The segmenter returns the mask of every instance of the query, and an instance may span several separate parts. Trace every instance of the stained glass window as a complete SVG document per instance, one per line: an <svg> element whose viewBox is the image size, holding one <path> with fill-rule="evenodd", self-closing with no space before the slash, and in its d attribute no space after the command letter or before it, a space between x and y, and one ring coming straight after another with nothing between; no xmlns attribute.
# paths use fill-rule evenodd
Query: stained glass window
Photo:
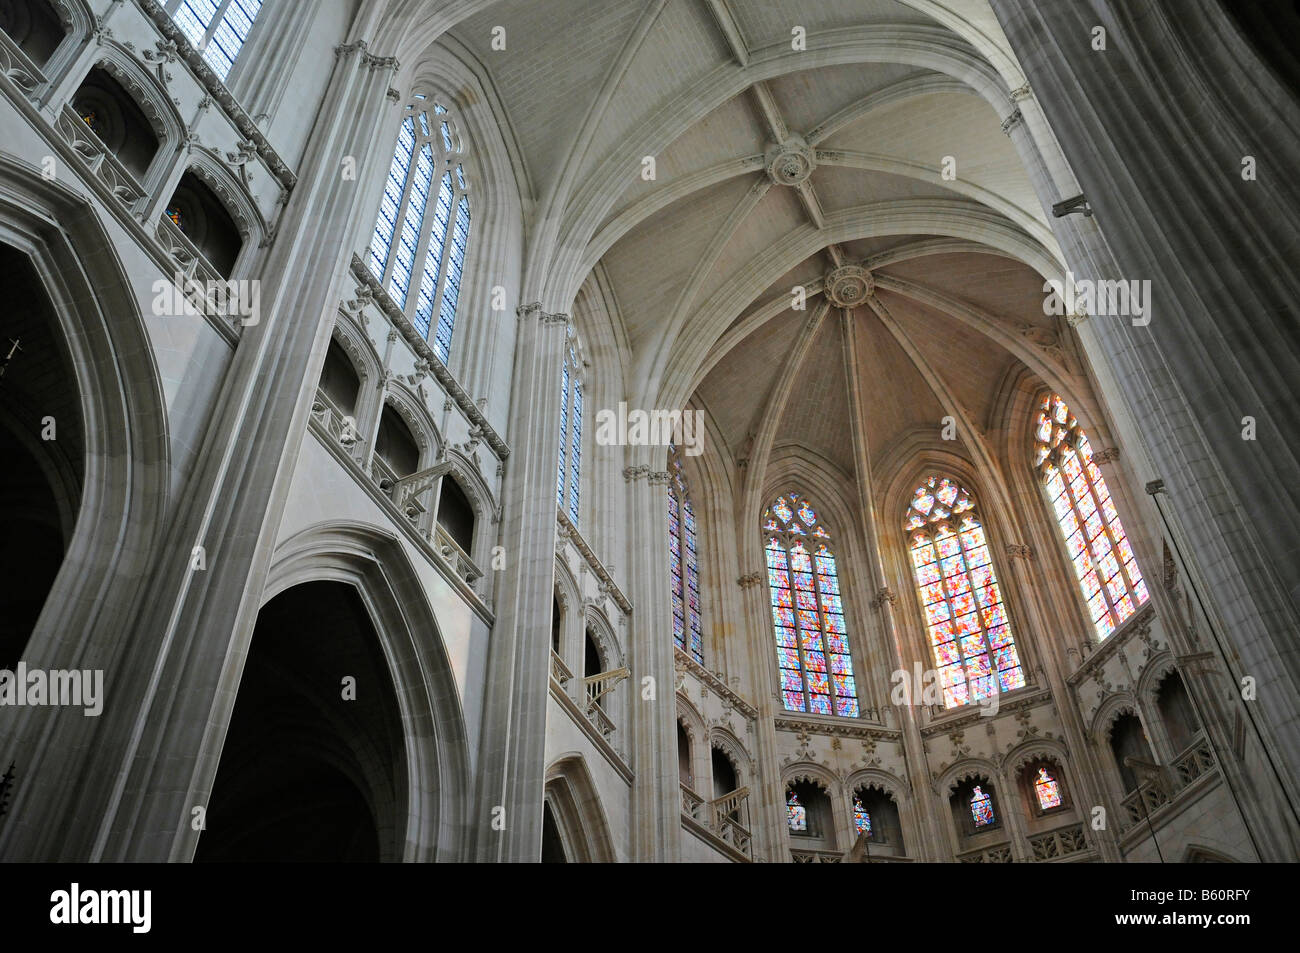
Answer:
<svg viewBox="0 0 1300 953"><path fill-rule="evenodd" d="M1045 767L1039 767L1034 784L1034 788L1040 809L1046 811L1060 806L1062 802L1058 781L1049 773Z"/></svg>
<svg viewBox="0 0 1300 953"><path fill-rule="evenodd" d="M1053 394L1043 400L1036 421L1034 462L1058 522L1090 617L1099 638L1104 639L1148 601L1149 594L1103 475L1097 465L1086 434L1058 395Z"/></svg>
<svg viewBox="0 0 1300 953"><path fill-rule="evenodd" d="M181 31L195 48L202 52L206 63L222 81L226 79L263 5L263 0L167 0L165 8Z"/></svg>
<svg viewBox="0 0 1300 953"><path fill-rule="evenodd" d="M796 832L807 832L807 815L805 806L800 802L797 793L790 792L787 802L788 821L790 830Z"/></svg>
<svg viewBox="0 0 1300 953"><path fill-rule="evenodd" d="M672 479L669 488L669 554L672 585L673 629L675 644L699 662L703 662L695 516L683 469L680 448L669 445L669 471Z"/></svg>
<svg viewBox="0 0 1300 953"><path fill-rule="evenodd" d="M982 524L970 493L948 478L933 476L917 488L904 518L904 528L910 535L914 571L946 709L982 700L997 692L1022 688L1026 683Z"/></svg>
<svg viewBox="0 0 1300 953"><path fill-rule="evenodd" d="M583 402L581 374L574 342L570 340L566 348L566 355L561 377L560 438L557 477L557 505L561 512L565 512L575 525L578 521L580 494L580 466Z"/></svg>
<svg viewBox="0 0 1300 953"><path fill-rule="evenodd" d="M995 822L995 818L991 796L982 790L978 785L974 787L970 805L971 814L975 827L979 828L991 825Z"/></svg>
<svg viewBox="0 0 1300 953"><path fill-rule="evenodd" d="M366 258L367 265L422 336L429 340L439 360L448 363L468 246L471 216L468 179L464 168L465 152L449 107L421 92L407 103Z"/></svg>
<svg viewBox="0 0 1300 953"><path fill-rule="evenodd" d="M797 492L780 495L763 514L762 525L783 703L787 710L857 718L859 710L836 561L830 546L831 538L807 499Z"/></svg>
<svg viewBox="0 0 1300 953"><path fill-rule="evenodd" d="M854 810L853 814L854 830L857 835L865 834L869 837L872 831L870 815L864 806L860 795L855 793L853 803Z"/></svg>

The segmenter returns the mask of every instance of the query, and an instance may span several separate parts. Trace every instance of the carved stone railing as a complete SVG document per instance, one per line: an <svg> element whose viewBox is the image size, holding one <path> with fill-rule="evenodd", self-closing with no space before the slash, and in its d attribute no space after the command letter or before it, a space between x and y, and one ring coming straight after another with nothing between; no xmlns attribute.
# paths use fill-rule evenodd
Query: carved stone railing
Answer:
<svg viewBox="0 0 1300 953"><path fill-rule="evenodd" d="M748 824L747 801L750 793L748 787L743 787L710 801L710 812L711 828L718 838L747 856L750 856L751 835Z"/></svg>
<svg viewBox="0 0 1300 953"><path fill-rule="evenodd" d="M1180 789L1190 784L1201 776L1214 770L1216 763L1210 746L1204 738L1198 737L1174 760L1173 766L1174 778Z"/></svg>
<svg viewBox="0 0 1300 953"><path fill-rule="evenodd" d="M472 587L483 575L482 571L440 524L434 522L431 541L439 554L450 564L457 575Z"/></svg>
<svg viewBox="0 0 1300 953"><path fill-rule="evenodd" d="M399 478L389 465L376 453L371 458L371 477L382 492L393 499L394 490Z"/></svg>
<svg viewBox="0 0 1300 953"><path fill-rule="evenodd" d="M1090 849L1081 822L1028 838L1034 861L1049 861L1079 853Z"/></svg>
<svg viewBox="0 0 1300 953"><path fill-rule="evenodd" d="M1160 779L1154 778L1141 783L1138 789L1127 795L1122 802L1128 826L1140 822L1170 802L1171 798Z"/></svg>
<svg viewBox="0 0 1300 953"><path fill-rule="evenodd" d="M587 708L585 713L588 719L606 741L610 741L616 727L612 720L599 705L591 704Z"/></svg>
<svg viewBox="0 0 1300 953"><path fill-rule="evenodd" d="M573 677L573 673L567 666L559 655L553 649L551 652L551 677L558 685L563 686Z"/></svg>
<svg viewBox="0 0 1300 953"><path fill-rule="evenodd" d="M1207 740L1199 734L1191 744L1175 758L1171 766L1162 770L1159 775L1144 779L1136 790L1128 794L1122 801L1125 828L1132 827L1176 801L1181 792L1202 777L1215 771L1217 766L1212 750Z"/></svg>
<svg viewBox="0 0 1300 953"><path fill-rule="evenodd" d="M584 678L587 700L587 708L599 707L598 703L601 698L610 693L619 682L630 676L630 670L624 666L619 668Z"/></svg>
<svg viewBox="0 0 1300 953"><path fill-rule="evenodd" d="M843 859L841 852L833 850L801 849L791 848L791 857L794 863L841 863Z"/></svg>
<svg viewBox="0 0 1300 953"><path fill-rule="evenodd" d="M27 96L31 97L44 88L48 81L43 72L7 34L0 30L0 74L14 84Z"/></svg>
<svg viewBox="0 0 1300 953"><path fill-rule="evenodd" d="M957 860L961 863L1012 863L1012 852L1009 844L1003 843L988 847L965 851L957 854Z"/></svg>
<svg viewBox="0 0 1300 953"><path fill-rule="evenodd" d="M83 161L91 173L101 180L111 194L130 210L134 211L134 207L146 194L134 175L128 170L69 104L64 104L55 121L55 129Z"/></svg>
<svg viewBox="0 0 1300 953"><path fill-rule="evenodd" d="M170 260L175 264L178 274L188 281L195 282L206 288L218 283L225 284L226 280L207 260L195 245L167 215L163 214L159 218L155 230L155 237Z"/></svg>
<svg viewBox="0 0 1300 953"><path fill-rule="evenodd" d="M679 783L681 798L681 810L683 815L697 822L702 823L703 806L705 802L704 798L697 794L683 783Z"/></svg>
<svg viewBox="0 0 1300 953"><path fill-rule="evenodd" d="M324 391L318 390L311 411L313 416L327 433L355 460L361 448L363 441L355 426L355 419L343 413Z"/></svg>

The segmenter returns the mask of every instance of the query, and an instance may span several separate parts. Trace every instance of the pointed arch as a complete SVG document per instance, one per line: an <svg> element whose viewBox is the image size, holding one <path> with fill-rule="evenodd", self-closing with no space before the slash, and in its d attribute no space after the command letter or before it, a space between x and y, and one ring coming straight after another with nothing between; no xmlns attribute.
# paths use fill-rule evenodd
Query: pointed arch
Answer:
<svg viewBox="0 0 1300 953"><path fill-rule="evenodd" d="M281 542L274 554L262 598L264 604L283 591L306 581L333 580L356 586L369 611L395 686L405 738L407 784L398 818L406 818L406 827L398 832L405 861L456 861L467 847L470 776L466 725L452 664L419 575L398 536L387 530L348 521L318 523ZM244 657L234 648L230 665L242 667ZM224 726L231 713L214 713L214 723Z"/></svg>
<svg viewBox="0 0 1300 953"><path fill-rule="evenodd" d="M576 862L591 863L613 863L617 858L604 809L582 753L572 752L559 757L547 770L545 777L544 800L552 809L568 857Z"/></svg>

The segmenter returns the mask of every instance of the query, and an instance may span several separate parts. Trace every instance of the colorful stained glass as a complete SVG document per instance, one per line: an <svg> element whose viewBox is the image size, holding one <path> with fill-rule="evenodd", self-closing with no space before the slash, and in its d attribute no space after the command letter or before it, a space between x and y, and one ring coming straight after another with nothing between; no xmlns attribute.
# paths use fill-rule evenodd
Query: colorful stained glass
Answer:
<svg viewBox="0 0 1300 953"><path fill-rule="evenodd" d="M860 835L866 834L869 838L872 833L871 818L864 806L860 795L854 795L854 812L853 817L855 834Z"/></svg>
<svg viewBox="0 0 1300 953"><path fill-rule="evenodd" d="M1052 394L1043 400L1034 427L1036 464L1059 525L1090 617L1101 640L1105 638L1149 600L1149 595L1106 482L1094 459L1088 438L1059 395Z"/></svg>
<svg viewBox="0 0 1300 953"><path fill-rule="evenodd" d="M970 808L975 827L979 828L991 825L995 822L995 818L991 796L982 790L977 784L974 788L970 804Z"/></svg>
<svg viewBox="0 0 1300 953"><path fill-rule="evenodd" d="M807 814L806 809L800 802L796 793L790 792L787 802L788 822L790 830L794 832L807 832Z"/></svg>
<svg viewBox="0 0 1300 953"><path fill-rule="evenodd" d="M1023 687L1026 680L1011 633L985 536L971 494L949 478L934 476L918 487L904 520L904 528L911 533L913 562L917 587L939 673L945 707L949 708L986 698L993 693Z"/></svg>
<svg viewBox="0 0 1300 953"><path fill-rule="evenodd" d="M1034 783L1036 796L1041 810L1046 811L1060 806L1062 802L1058 781L1050 775L1045 767L1040 767Z"/></svg>
<svg viewBox="0 0 1300 953"><path fill-rule="evenodd" d="M829 544L831 537L809 501L797 492L778 496L760 520L765 536L765 549L783 701L786 709L854 718L860 714L842 604L836 561Z"/></svg>

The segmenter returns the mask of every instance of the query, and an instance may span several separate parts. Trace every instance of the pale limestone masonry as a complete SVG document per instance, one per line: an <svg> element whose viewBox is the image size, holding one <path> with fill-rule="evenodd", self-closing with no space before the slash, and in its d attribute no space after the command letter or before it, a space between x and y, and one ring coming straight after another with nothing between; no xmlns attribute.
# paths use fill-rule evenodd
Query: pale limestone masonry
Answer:
<svg viewBox="0 0 1300 953"><path fill-rule="evenodd" d="M267 1L224 83L155 0L10 0L0 21L0 360L0 443L5 459L2 668L103 670L104 711L0 703L1 859L8 861L346 860L791 863L1296 861L1300 856L1300 551L1296 235L1300 233L1300 106L1255 21L1208 0L1170 6L1154 0L875 0L871 3L726 0ZM903 517L923 482L939 474L975 499L1025 681L985 709L924 696L936 664ZM398 289L366 264L402 118L443 100L471 214L447 360ZM782 693L762 520L775 498L797 492L829 530L859 712L851 718L793 710ZM1039 406L1056 393L1079 420L1131 544L1149 597L1100 641L1032 454ZM598 438L597 413L690 410L704 423L701 455ZM1045 290L1065 278L1151 283L1144 315L1053 314ZM160 307L179 277L257 287L257 319ZM89 120L73 102L99 76L122 95ZM669 512L689 497L693 537L669 555ZM438 179L409 248L435 247ZM991 796L996 823L973 826L973 788ZM802 791L810 830L791 831L786 801ZM1040 768L1058 784L1060 806L1039 806ZM697 618L703 655L673 636Z"/></svg>

